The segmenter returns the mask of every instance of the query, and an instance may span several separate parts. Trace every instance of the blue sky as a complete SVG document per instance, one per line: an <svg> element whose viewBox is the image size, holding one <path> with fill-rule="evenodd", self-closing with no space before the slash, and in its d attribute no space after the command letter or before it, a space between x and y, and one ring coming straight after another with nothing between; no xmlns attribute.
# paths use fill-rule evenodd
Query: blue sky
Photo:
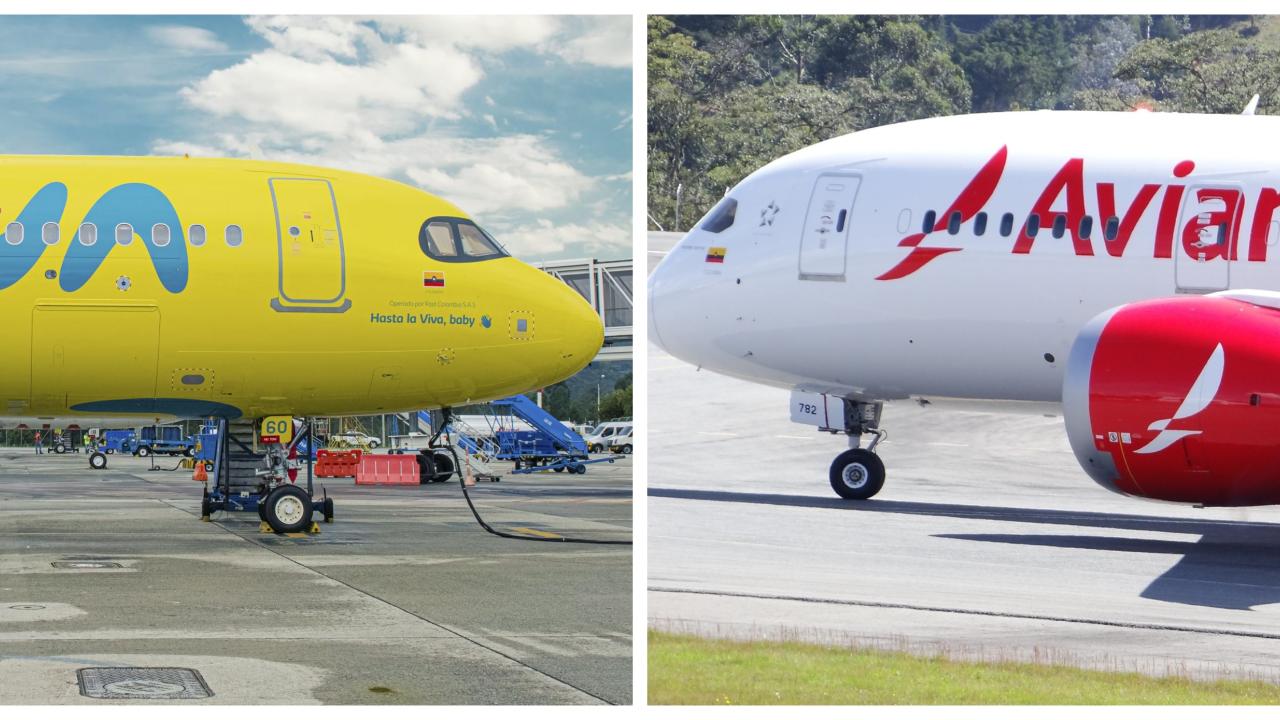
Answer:
<svg viewBox="0 0 1280 720"><path fill-rule="evenodd" d="M631 19L627 17L393 17L12 16L0 18L0 153L151 154L252 157L312 163L392 177L442 195L473 215L516 255L529 260L575 257L622 258L631 254Z"/></svg>

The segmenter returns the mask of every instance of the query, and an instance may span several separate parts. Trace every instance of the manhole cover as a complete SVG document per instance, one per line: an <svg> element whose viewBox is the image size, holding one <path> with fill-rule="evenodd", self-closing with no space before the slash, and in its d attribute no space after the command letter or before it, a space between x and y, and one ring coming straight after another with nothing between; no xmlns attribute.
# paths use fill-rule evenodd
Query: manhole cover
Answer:
<svg viewBox="0 0 1280 720"><path fill-rule="evenodd" d="M123 566L119 563L104 561L55 561L51 563L53 567L63 569L103 569L122 568Z"/></svg>
<svg viewBox="0 0 1280 720"><path fill-rule="evenodd" d="M197 671L184 668L105 667L79 669L77 673L81 694L87 697L101 699L151 699L160 700L197 699L211 697L213 693Z"/></svg>

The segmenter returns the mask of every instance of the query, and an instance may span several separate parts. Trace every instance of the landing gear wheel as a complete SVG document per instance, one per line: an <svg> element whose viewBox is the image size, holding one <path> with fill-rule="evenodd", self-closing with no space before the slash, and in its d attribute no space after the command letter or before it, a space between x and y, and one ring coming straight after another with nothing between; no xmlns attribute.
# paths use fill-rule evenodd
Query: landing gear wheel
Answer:
<svg viewBox="0 0 1280 720"><path fill-rule="evenodd" d="M105 469L107 466L107 458L105 454L101 452L95 452L90 455L89 462L91 468L97 470Z"/></svg>
<svg viewBox="0 0 1280 720"><path fill-rule="evenodd" d="M452 476L456 469L452 455L446 451L438 451L433 454L434 473L432 477L432 482L438 483L448 481Z"/></svg>
<svg viewBox="0 0 1280 720"><path fill-rule="evenodd" d="M431 481L435 474L435 466L433 456L425 451L420 451L415 458L418 464L419 470L419 484L426 484Z"/></svg>
<svg viewBox="0 0 1280 720"><path fill-rule="evenodd" d="M136 456L141 457L146 457L150 455L150 450L145 446L139 447L135 453Z"/></svg>
<svg viewBox="0 0 1280 720"><path fill-rule="evenodd" d="M323 500L322 507L322 515L325 523L331 523L334 518L334 504L332 499L327 497Z"/></svg>
<svg viewBox="0 0 1280 720"><path fill-rule="evenodd" d="M268 494L263 511L267 522L276 533L302 532L310 526L313 511L312 500L305 491L295 485L281 485Z"/></svg>
<svg viewBox="0 0 1280 720"><path fill-rule="evenodd" d="M877 494L883 486L885 475L885 469L882 461L876 454L868 450L859 448L847 450L836 457L831 466L829 476L831 487L841 498L853 500L866 500Z"/></svg>

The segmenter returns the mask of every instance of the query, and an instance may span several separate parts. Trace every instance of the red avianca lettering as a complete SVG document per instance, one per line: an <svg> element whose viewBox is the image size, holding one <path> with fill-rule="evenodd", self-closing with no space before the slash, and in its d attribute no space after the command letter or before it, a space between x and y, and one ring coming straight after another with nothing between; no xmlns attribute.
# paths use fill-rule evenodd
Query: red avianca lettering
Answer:
<svg viewBox="0 0 1280 720"><path fill-rule="evenodd" d="M1028 213L1028 221L1020 230L1010 252L1017 254L1029 254L1040 232L1031 233L1031 216L1040 230L1050 227L1059 216L1063 216L1077 256L1094 256L1093 239L1100 239L1107 257L1123 257L1134 231L1164 187L1157 215L1153 257L1171 259L1175 238L1189 256L1206 260L1221 258L1239 259L1239 237L1245 203L1240 189L1232 187L1195 187L1196 202L1219 201L1222 209L1194 214L1178 234L1177 225L1186 187L1182 184L1143 184L1122 208L1113 182L1094 183L1100 226L1115 218L1116 225L1109 233L1100 227L1086 237L1081 236L1081 221L1087 214L1083 158L1069 158L1048 182ZM928 235L947 229L950 218L959 211L962 223L969 221L988 204L1002 178L1008 160L1008 146L1003 146L984 164L928 232L912 234L899 241L899 247L911 248L909 254L876 280L894 280L909 276L940 256L962 250L958 247L920 245ZM1249 238L1247 261L1261 262L1266 260L1268 230L1274 212L1280 208L1280 189L1262 188L1255 203ZM1232 230L1229 244L1204 243L1201 232L1226 223ZM1184 178L1194 172L1195 162L1185 159L1172 168L1173 177ZM1065 212L1051 209L1061 200L1065 203Z"/></svg>

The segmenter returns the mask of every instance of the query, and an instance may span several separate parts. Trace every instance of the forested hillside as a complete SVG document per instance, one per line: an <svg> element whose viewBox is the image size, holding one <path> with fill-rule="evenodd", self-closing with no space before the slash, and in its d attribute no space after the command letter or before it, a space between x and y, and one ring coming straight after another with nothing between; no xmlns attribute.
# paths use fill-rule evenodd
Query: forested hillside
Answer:
<svg viewBox="0 0 1280 720"><path fill-rule="evenodd" d="M1258 113L1280 113L1280 20L1259 16L650 16L648 30L649 225L652 229L687 230L739 179L770 160L813 143L862 128L917 118L958 113L1032 109L1131 110L1142 106L1159 111L1239 113L1254 93L1261 95Z"/></svg>

